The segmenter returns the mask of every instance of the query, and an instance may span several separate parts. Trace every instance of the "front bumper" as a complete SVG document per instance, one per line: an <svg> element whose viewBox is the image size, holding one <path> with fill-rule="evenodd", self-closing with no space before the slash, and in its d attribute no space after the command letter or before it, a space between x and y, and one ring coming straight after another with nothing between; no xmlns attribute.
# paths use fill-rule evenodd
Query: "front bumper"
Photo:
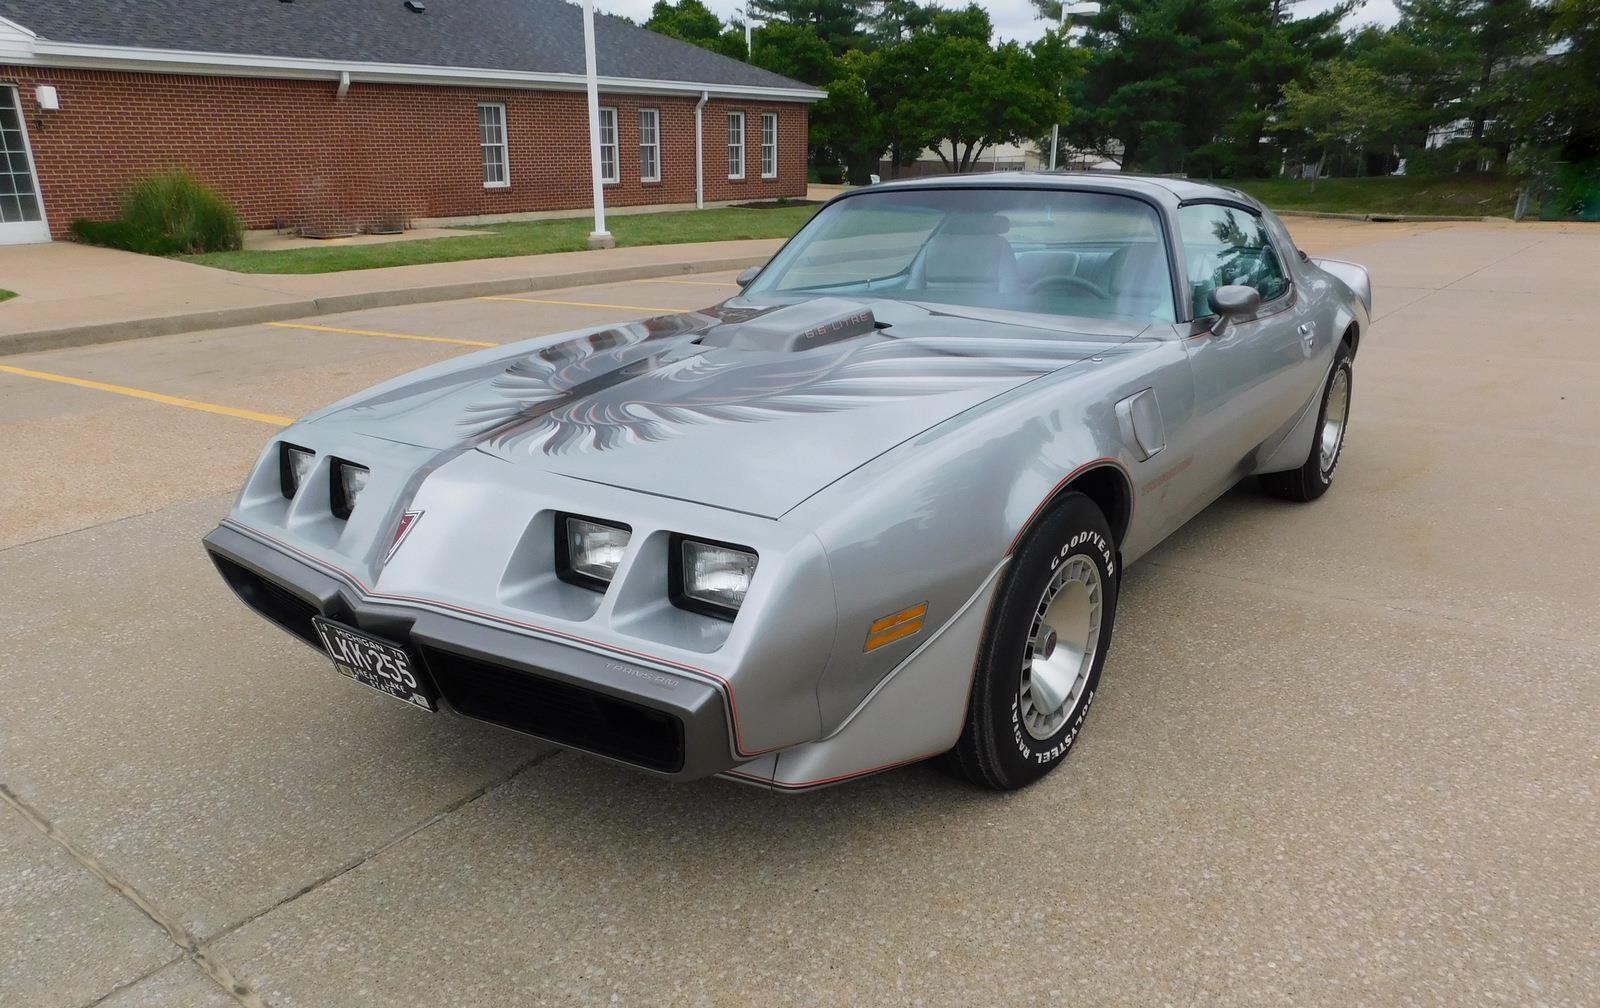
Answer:
<svg viewBox="0 0 1600 1008"><path fill-rule="evenodd" d="M246 605L321 652L322 645L310 621L315 614L353 626L409 649L445 706L458 714L532 735L563 747L581 750L669 779L686 781L722 772L744 761L733 753L726 699L716 686L628 659L526 634L491 622L442 613L428 607L365 597L356 587L223 524L204 538L204 545L223 578Z"/></svg>

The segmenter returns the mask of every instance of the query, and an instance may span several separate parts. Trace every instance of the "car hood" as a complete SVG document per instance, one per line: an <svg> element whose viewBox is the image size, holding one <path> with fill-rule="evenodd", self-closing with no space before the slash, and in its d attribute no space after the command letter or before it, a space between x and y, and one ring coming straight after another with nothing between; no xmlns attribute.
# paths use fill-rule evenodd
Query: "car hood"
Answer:
<svg viewBox="0 0 1600 1008"><path fill-rule="evenodd" d="M482 352L387 383L308 418L321 426L434 449L483 452L507 463L507 479L574 478L776 518L861 465L941 422L1008 390L1135 337L1142 326L1074 320L902 302L856 302L830 298L784 306L752 306L735 301L714 309L583 331Z"/></svg>

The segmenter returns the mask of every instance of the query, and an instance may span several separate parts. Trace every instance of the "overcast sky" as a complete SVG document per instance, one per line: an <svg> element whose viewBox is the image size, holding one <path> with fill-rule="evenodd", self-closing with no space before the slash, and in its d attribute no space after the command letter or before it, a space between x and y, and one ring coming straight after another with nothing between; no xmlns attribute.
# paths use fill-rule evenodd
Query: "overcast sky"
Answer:
<svg viewBox="0 0 1600 1008"><path fill-rule="evenodd" d="M979 5L989 10L998 38L1030 41L1040 36L1049 25L1033 16L1035 9L1029 0L978 0ZM1390 25L1397 18L1392 0L1364 0L1364 4L1346 20L1346 28L1373 21ZM596 0L597 9L630 17L640 23L648 19L653 0ZM707 0L708 6L727 20L742 6L741 0ZM1297 13L1306 14L1331 6L1335 0L1297 0ZM944 0L944 6L960 6L960 0Z"/></svg>

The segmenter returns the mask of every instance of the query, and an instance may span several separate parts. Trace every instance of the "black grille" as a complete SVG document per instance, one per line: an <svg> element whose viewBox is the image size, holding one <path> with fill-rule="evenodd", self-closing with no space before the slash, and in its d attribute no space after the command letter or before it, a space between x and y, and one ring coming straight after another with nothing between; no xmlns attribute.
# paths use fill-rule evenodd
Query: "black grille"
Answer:
<svg viewBox="0 0 1600 1008"><path fill-rule="evenodd" d="M251 607L273 622L320 650L323 646L311 618L319 613L317 607L274 582L218 554L212 554L212 558L222 576L239 596Z"/></svg>
<svg viewBox="0 0 1600 1008"><path fill-rule="evenodd" d="M423 659L445 699L462 714L542 737L561 745L583 749L659 771L676 772L683 767L683 727L680 719L671 714L528 672L501 667L447 651L423 647Z"/></svg>

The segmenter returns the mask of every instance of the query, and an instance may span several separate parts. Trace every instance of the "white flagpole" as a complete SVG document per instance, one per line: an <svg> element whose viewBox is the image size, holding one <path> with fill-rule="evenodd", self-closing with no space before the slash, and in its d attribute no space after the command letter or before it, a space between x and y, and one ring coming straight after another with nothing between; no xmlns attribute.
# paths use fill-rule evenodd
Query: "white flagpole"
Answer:
<svg viewBox="0 0 1600 1008"><path fill-rule="evenodd" d="M615 239L606 229L601 163L597 68L594 23L593 0L584 0L583 7L589 141L594 217L594 229L587 239L590 248L609 248L615 246Z"/></svg>

